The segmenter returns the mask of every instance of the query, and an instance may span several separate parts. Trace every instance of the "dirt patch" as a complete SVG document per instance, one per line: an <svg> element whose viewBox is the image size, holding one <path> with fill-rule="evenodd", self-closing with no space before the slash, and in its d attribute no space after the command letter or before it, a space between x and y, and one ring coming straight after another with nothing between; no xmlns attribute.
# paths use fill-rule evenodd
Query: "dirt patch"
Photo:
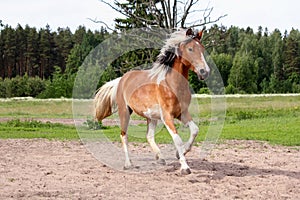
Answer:
<svg viewBox="0 0 300 200"><path fill-rule="evenodd" d="M8 140L0 140L0 199L120 199L223 199L298 199L300 195L300 152L299 147L292 147L272 146L262 142L244 141L229 141L218 145L205 160L198 159L199 147L195 147L187 157L190 166L192 170L192 174L182 177L179 172L179 163L176 161L169 163L159 171L148 173L126 173L114 170L102 164L91 155L79 141L52 141L41 139L28 140L24 139ZM144 149L145 144L133 145L129 146L135 150Z"/></svg>

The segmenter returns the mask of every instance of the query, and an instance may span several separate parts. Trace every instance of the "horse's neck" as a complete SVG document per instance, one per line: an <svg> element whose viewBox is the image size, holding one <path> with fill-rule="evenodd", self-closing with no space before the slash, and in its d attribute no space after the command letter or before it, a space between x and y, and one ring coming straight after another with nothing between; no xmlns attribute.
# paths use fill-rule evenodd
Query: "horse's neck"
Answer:
<svg viewBox="0 0 300 200"><path fill-rule="evenodd" d="M189 71L188 67L184 66L185 65L181 62L180 58L176 58L173 65L172 69L180 74L188 81L188 71Z"/></svg>
<svg viewBox="0 0 300 200"><path fill-rule="evenodd" d="M183 65L181 62L176 63L176 59L175 61L171 71L167 74L166 79L167 84L173 89L171 90L178 92L183 94L181 95L185 95L189 93L188 73L188 68L184 66Z"/></svg>

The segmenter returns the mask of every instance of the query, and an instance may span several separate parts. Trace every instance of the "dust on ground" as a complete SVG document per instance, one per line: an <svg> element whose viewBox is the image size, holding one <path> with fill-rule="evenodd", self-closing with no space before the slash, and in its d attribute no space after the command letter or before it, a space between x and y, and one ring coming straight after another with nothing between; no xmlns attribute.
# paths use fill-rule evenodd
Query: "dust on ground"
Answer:
<svg viewBox="0 0 300 200"><path fill-rule="evenodd" d="M187 159L193 173L185 176L180 175L178 161L170 162L164 167L157 171L146 173L129 173L112 169L104 165L93 157L79 141L62 141L39 139L8 139L0 141L0 199L123 199L222 199L299 199L300 193L300 152L299 147L272 146L264 142L246 141L227 141L218 145L205 160L198 158L197 151L200 147L196 147L187 155ZM132 144L129 146L137 151L141 148L145 149L145 144Z"/></svg>

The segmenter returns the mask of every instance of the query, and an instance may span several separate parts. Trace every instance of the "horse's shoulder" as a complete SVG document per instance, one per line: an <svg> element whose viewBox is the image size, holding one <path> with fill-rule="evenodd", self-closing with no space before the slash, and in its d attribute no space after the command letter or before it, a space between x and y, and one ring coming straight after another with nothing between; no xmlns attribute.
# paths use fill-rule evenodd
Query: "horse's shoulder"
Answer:
<svg viewBox="0 0 300 200"><path fill-rule="evenodd" d="M142 77L144 79L149 76L149 70L131 70L124 74L122 78L135 78Z"/></svg>

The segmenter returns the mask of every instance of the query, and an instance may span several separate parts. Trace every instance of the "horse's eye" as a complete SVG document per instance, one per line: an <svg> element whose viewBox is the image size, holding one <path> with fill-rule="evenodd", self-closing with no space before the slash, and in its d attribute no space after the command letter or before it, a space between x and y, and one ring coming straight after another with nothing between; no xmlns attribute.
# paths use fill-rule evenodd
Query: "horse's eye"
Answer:
<svg viewBox="0 0 300 200"><path fill-rule="evenodd" d="M193 51L193 48L192 49L191 47L187 49L191 52Z"/></svg>

